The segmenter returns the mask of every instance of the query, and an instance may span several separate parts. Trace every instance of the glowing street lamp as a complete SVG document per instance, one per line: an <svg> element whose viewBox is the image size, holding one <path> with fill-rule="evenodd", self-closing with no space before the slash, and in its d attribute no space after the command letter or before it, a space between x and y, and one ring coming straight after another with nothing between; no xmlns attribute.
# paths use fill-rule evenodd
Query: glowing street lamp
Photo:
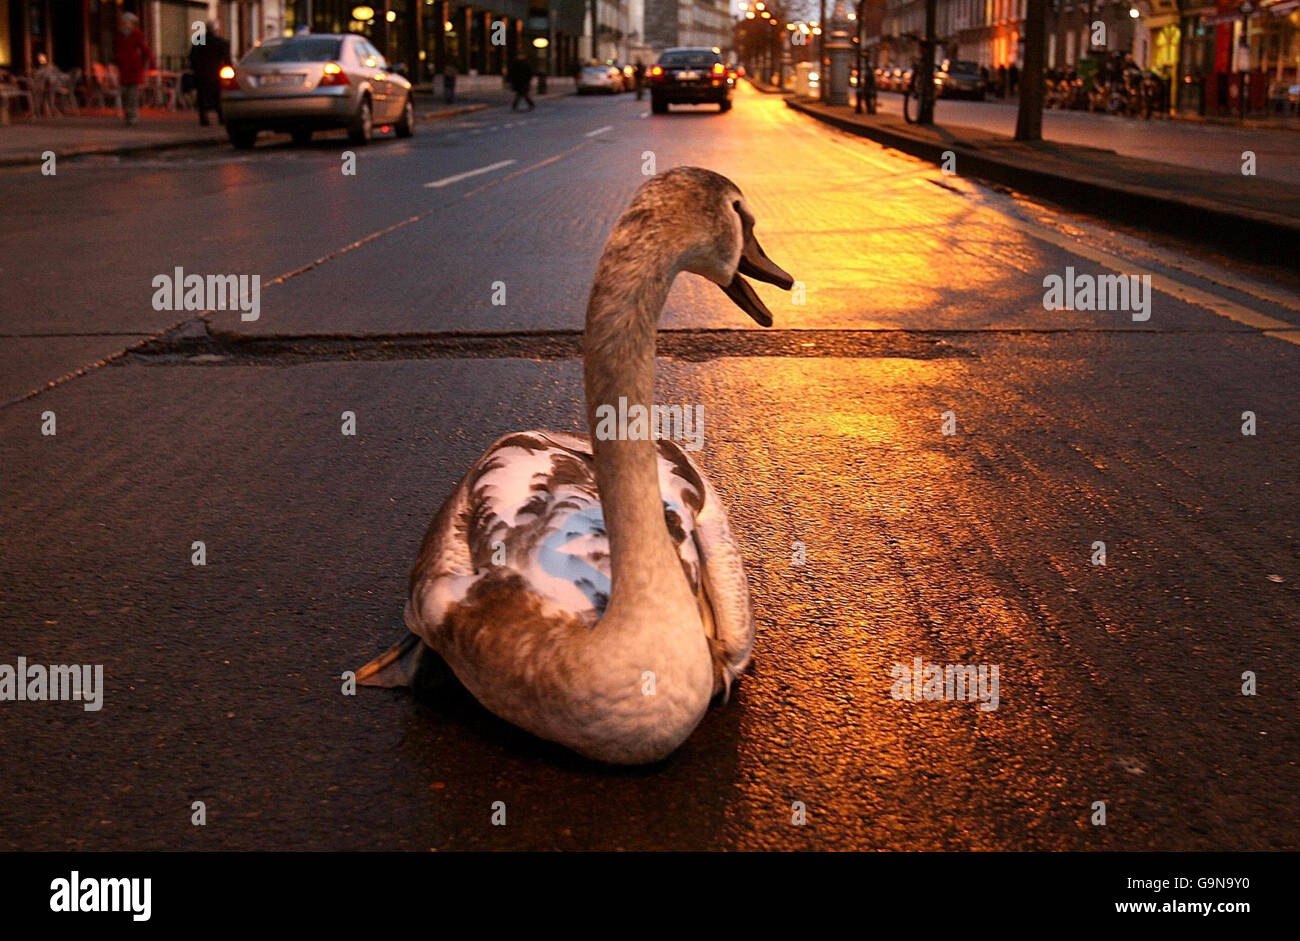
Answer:
<svg viewBox="0 0 1300 941"><path fill-rule="evenodd" d="M351 14L353 19L359 21L368 21L374 17L374 11L371 7L363 5L358 5L352 9Z"/></svg>

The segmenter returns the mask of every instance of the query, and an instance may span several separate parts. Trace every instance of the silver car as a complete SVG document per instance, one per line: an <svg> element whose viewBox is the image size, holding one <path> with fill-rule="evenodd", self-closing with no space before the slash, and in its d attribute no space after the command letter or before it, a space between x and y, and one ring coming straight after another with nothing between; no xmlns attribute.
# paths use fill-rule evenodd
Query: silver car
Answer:
<svg viewBox="0 0 1300 941"><path fill-rule="evenodd" d="M227 66L221 72L223 117L233 146L244 149L253 147L259 130L289 131L297 144L309 141L314 130L346 128L353 144L368 144L375 126L392 125L400 138L414 134L415 120L412 85L405 77L390 70L384 58L366 38L352 34L301 34L290 37L269 39L252 48L235 67Z"/></svg>
<svg viewBox="0 0 1300 941"><path fill-rule="evenodd" d="M622 71L614 66L598 65L584 67L577 78L576 89L578 94L585 94L597 91L610 94L617 94L624 91L624 79Z"/></svg>

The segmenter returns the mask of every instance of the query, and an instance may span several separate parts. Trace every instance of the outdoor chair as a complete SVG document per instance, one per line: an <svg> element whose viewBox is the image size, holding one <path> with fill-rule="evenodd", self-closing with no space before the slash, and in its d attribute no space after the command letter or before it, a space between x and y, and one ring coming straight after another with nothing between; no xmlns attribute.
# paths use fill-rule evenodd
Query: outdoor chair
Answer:
<svg viewBox="0 0 1300 941"><path fill-rule="evenodd" d="M121 90L117 71L115 66L106 66L102 63L95 62L91 68L92 78L88 79L87 84L91 91L88 107L122 109Z"/></svg>
<svg viewBox="0 0 1300 941"><path fill-rule="evenodd" d="M12 113L14 102L25 102L25 109L28 114L34 114L34 102L30 91L19 84L15 77L6 73L0 73L0 107L7 113Z"/></svg>

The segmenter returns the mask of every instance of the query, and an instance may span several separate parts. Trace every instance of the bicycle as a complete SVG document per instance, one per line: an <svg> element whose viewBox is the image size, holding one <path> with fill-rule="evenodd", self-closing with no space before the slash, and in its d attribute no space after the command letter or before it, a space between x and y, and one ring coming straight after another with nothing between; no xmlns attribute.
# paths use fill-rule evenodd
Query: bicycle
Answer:
<svg viewBox="0 0 1300 941"><path fill-rule="evenodd" d="M907 124L917 124L921 107L921 95L917 81L915 71L903 93L903 115ZM931 104L932 114L934 105L938 97L932 92Z"/></svg>

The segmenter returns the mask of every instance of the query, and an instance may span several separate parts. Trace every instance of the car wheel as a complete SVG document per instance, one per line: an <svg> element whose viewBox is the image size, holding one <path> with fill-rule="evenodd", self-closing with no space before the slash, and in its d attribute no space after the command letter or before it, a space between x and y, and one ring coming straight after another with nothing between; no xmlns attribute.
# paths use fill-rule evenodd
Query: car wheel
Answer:
<svg viewBox="0 0 1300 941"><path fill-rule="evenodd" d="M258 131L254 129L235 124L228 124L227 129L230 142L237 149L250 149L254 147Z"/></svg>
<svg viewBox="0 0 1300 941"><path fill-rule="evenodd" d="M292 139L295 145L302 146L309 144L312 138L312 130L300 129L291 131Z"/></svg>
<svg viewBox="0 0 1300 941"><path fill-rule="evenodd" d="M408 95L403 109L402 116L395 128L396 136L403 138L408 138L414 135L416 119L412 97Z"/></svg>
<svg viewBox="0 0 1300 941"><path fill-rule="evenodd" d="M348 138L351 143L359 145L366 145L371 141L373 129L372 107L369 98L363 98L362 102L352 123L348 130Z"/></svg>
<svg viewBox="0 0 1300 941"><path fill-rule="evenodd" d="M661 98L656 97L652 97L651 106L652 113L657 114L666 114L668 111L668 105L666 101Z"/></svg>
<svg viewBox="0 0 1300 941"><path fill-rule="evenodd" d="M731 110L732 106L732 101L723 99L725 100L719 101L720 113L725 113Z"/></svg>

